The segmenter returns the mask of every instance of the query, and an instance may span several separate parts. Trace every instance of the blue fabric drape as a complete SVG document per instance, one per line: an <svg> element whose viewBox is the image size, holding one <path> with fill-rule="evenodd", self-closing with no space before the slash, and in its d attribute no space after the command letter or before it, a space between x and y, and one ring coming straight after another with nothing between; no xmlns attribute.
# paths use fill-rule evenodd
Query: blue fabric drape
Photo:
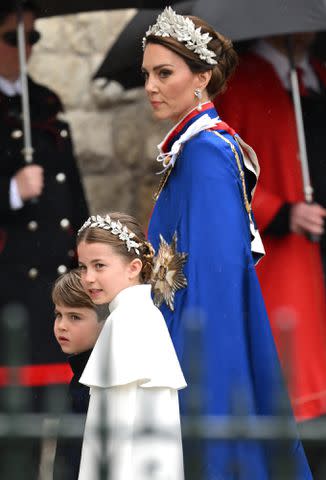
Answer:
<svg viewBox="0 0 326 480"><path fill-rule="evenodd" d="M201 411L207 415L233 415L237 401L248 415L276 415L282 398L291 414L275 348L260 288L255 271L250 242L249 219L244 205L242 185L236 161L229 144L210 131L203 131L185 144L172 172L155 206L149 227L149 239L157 252L160 245L159 234L170 244L176 231L177 234L177 251L188 253L188 258L183 270L189 286L176 291L174 312L163 302L161 309L166 321L188 384L193 380L188 377L190 357L197 358L201 369ZM202 480L266 480L271 478L271 470L277 459L277 442L273 446L267 443L238 441L234 442L209 442L204 445L204 455L202 465ZM282 459L289 463L293 462L296 472L294 479L307 480L312 478L300 441L296 440L282 449ZM195 345L188 342L187 322L194 318L201 322L200 337ZM189 389L181 393L181 413L187 413ZM238 149L236 141L227 132L222 132L234 145ZM207 112L213 118L217 114L213 108ZM179 134L170 141L171 146Z"/></svg>

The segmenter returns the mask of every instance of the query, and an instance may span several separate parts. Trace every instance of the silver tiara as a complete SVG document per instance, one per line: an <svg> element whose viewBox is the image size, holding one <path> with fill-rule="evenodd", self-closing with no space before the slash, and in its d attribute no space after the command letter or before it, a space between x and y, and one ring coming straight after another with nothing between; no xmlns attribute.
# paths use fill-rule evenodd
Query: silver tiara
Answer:
<svg viewBox="0 0 326 480"><path fill-rule="evenodd" d="M82 231L88 228L100 228L109 231L114 235L118 236L119 239L125 242L128 252L132 249L134 249L137 255L140 255L139 248L141 244L134 241L135 234L129 231L127 227L121 224L119 220L115 221L111 219L109 215L103 217L99 215L94 216L90 216L87 220L78 231L77 235L79 236Z"/></svg>
<svg viewBox="0 0 326 480"><path fill-rule="evenodd" d="M171 7L166 7L164 11L157 17L156 23L152 26L150 26L143 38L143 50L146 45L146 37L153 35L163 37L172 37L185 44L186 48L198 54L199 58L209 64L216 65L217 61L213 58L216 57L216 53L206 47L213 38L207 33L201 33L201 27L196 28L194 22L189 18L185 16L177 14Z"/></svg>

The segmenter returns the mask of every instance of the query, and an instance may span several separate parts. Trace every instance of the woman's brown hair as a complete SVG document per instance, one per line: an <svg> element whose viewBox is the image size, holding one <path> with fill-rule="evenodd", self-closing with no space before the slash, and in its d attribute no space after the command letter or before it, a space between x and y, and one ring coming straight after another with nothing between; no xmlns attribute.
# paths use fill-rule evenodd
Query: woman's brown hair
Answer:
<svg viewBox="0 0 326 480"><path fill-rule="evenodd" d="M89 243L102 243L110 245L116 253L120 255L130 262L134 259L139 258L142 263L142 269L140 275L140 281L143 283L150 283L150 279L153 267L154 250L150 243L146 239L145 235L140 225L136 219L128 214L117 212L107 213L112 221L119 221L122 225L127 227L128 231L136 236L132 239L141 245L139 247L139 256L132 247L128 252L126 242L120 239L118 235L114 235L108 230L98 227L86 228L80 232L77 238L77 245L82 241ZM106 214L102 215L105 219Z"/></svg>
<svg viewBox="0 0 326 480"><path fill-rule="evenodd" d="M197 54L187 48L183 43L172 37L164 37L153 35L146 36L146 44L153 43L164 46L182 57L192 72L196 73L208 71L212 71L212 76L207 86L207 92L210 98L214 98L218 94L225 90L228 80L233 73L238 63L238 58L237 54L233 48L232 42L221 34L215 31L213 27L203 20L194 16L188 16L193 22L196 28L201 28L201 34L208 33L213 38L207 45L208 50L215 52L217 64L211 65L200 59Z"/></svg>

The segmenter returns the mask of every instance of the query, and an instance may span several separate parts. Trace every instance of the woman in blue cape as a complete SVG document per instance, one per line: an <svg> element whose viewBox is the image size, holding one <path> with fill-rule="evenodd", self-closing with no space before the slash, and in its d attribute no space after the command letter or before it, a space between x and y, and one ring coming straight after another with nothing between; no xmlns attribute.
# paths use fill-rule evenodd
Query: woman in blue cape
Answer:
<svg viewBox="0 0 326 480"><path fill-rule="evenodd" d="M169 6L160 16L144 37L144 55L142 68L145 78L145 88L156 117L160 119L171 119L176 124L160 145L158 158L162 172L162 178L149 227L149 238L157 252L156 265L153 273L154 299L164 315L181 364L186 375L194 358L201 367L201 412L205 415L233 415L236 401L248 415L276 415L279 411L280 399L288 405L287 394L284 388L276 352L255 270L255 264L265 252L251 212L251 200L259 171L258 163L253 150L240 139L230 127L221 121L210 99L222 90L236 65L237 59L231 43L199 18L177 15ZM277 440L273 444L256 441L205 442L200 474L201 480L264 480L284 477L284 472L292 470L291 479L304 480L312 478L300 441L296 438L281 445ZM200 318L202 336L194 342L189 339L187 325L194 318ZM187 413L189 388L181 398L182 413ZM284 467L283 476L273 476L279 459Z"/></svg>

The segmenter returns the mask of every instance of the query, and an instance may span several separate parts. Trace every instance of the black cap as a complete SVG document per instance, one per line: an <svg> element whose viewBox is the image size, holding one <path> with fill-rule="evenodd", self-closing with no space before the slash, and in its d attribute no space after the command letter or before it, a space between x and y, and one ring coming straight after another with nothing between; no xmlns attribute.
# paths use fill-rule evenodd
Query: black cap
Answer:
<svg viewBox="0 0 326 480"><path fill-rule="evenodd" d="M35 13L36 16L38 12L38 8L37 6L33 1L29 0L2 0L0 6L0 20L11 14L16 12L20 6L21 7L25 10L31 11Z"/></svg>

